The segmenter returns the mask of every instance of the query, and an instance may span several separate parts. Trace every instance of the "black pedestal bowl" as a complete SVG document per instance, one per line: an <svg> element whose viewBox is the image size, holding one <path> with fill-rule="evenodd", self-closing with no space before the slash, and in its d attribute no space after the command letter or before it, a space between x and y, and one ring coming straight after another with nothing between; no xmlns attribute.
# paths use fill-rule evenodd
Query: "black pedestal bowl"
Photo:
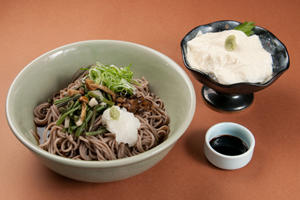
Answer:
<svg viewBox="0 0 300 200"><path fill-rule="evenodd" d="M181 49L184 63L187 69L189 69L195 79L203 84L202 91L202 95L206 103L215 110L232 112L244 110L252 104L254 96L253 93L264 89L274 83L289 67L289 56L286 48L284 45L277 37L267 30L261 27L256 26L253 30L255 35L258 35L264 49L271 54L273 61L273 71L272 78L267 82L262 84L260 83L249 83L245 82L228 85L221 84L205 73L192 67L187 60L187 42L193 39L197 35L200 30L203 34L211 32L218 32L232 29L241 24L240 22L234 21L217 21L212 23L198 26L189 32L181 41Z"/></svg>

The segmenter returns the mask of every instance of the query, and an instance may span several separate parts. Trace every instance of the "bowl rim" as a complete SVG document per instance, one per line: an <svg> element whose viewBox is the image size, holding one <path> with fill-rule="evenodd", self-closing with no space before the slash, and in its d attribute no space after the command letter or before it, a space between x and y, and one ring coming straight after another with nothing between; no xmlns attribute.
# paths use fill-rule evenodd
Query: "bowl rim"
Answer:
<svg viewBox="0 0 300 200"><path fill-rule="evenodd" d="M13 81L8 91L6 99L5 112L7 121L9 126L11 130L15 136L20 142L32 152L42 157L58 163L75 167L96 168L109 168L128 165L142 161L154 156L154 155L158 154L164 150L175 144L177 140L181 137L189 126L193 118L195 112L196 106L196 97L194 87L191 80L186 73L177 63L167 56L160 52L149 47L142 45L136 43L118 40L84 40L64 45L51 50L41 55L32 61L23 68L18 74ZM187 116L188 116L178 129L166 140L161 144L147 151L137 155L130 157L115 160L103 161L91 161L75 160L58 156L50 153L31 143L28 139L23 136L19 134L11 120L10 110L9 109L10 105L10 101L12 94L12 90L15 86L17 81L23 72L27 70L32 64L37 61L48 55L63 49L73 47L71 46L84 45L89 44L89 43L93 44L112 43L116 44L117 43L136 47L141 48L167 61L172 68L180 74L187 84L191 99L190 105Z"/></svg>
<svg viewBox="0 0 300 200"><path fill-rule="evenodd" d="M289 68L290 64L290 60L288 51L285 45L280 41L278 37L277 37L270 31L264 28L259 26L254 25L256 27L263 30L267 32L271 35L283 46L285 51L286 51L287 57L287 63L286 68L283 69L276 74L268 81L262 84L258 83L243 82L231 84L221 84L213 79L203 72L197 69L190 67L189 63L187 61L186 54L183 47L184 47L185 39L195 30L203 26L207 26L222 22L233 22L238 24L236 25L239 25L243 23L233 20L218 20L220 21L216 21L200 25L195 27L186 34L183 38L180 43L182 56L183 61L186 68L192 71L199 73L206 78L211 82L212 82L219 87L224 88L230 88L239 87L245 85L249 86L250 85L258 87L265 87L272 84L277 78Z"/></svg>

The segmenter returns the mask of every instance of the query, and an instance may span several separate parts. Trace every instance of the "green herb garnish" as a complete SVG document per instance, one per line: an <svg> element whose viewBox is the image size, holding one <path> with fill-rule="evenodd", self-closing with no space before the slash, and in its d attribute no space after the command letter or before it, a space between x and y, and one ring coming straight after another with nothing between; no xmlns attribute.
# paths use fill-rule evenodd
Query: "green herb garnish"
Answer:
<svg viewBox="0 0 300 200"><path fill-rule="evenodd" d="M132 78L133 74L131 70L130 71L131 64L128 66L123 68L119 68L115 66L111 65L104 65L98 62L97 61L96 65L91 67L89 71L89 78L92 80L97 84L103 85L107 87L111 90L116 93L120 93L127 94L127 93L132 94L134 93L135 87L130 83L134 83L139 84L134 80Z"/></svg>
<svg viewBox="0 0 300 200"><path fill-rule="evenodd" d="M245 21L244 23L239 25L240 26L235 27L234 30L238 30L242 31L248 36L249 36L255 32L251 30L256 27L254 26L255 22L249 22Z"/></svg>

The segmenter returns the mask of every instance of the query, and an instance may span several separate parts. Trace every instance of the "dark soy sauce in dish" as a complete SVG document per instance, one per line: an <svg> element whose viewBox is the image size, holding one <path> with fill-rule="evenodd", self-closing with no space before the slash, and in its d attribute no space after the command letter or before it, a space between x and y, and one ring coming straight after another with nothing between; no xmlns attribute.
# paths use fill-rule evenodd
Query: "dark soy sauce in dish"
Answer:
<svg viewBox="0 0 300 200"><path fill-rule="evenodd" d="M240 139L237 137L230 135L221 135L212 139L210 142L211 147L216 151L220 153L225 155L234 156L239 155L244 153L249 149L245 142Z"/></svg>

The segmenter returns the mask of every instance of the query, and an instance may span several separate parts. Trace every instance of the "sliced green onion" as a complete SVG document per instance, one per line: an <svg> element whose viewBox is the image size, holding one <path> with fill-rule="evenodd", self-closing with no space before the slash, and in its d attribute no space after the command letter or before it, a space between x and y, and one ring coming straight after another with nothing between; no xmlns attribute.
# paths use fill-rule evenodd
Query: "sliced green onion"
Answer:
<svg viewBox="0 0 300 200"><path fill-rule="evenodd" d="M129 69L131 68L131 64L128 66L123 68L119 68L113 65L104 65L98 62L96 64L90 68L88 77L92 80L97 84L103 85L107 87L111 90L116 93L122 93L127 94L127 93L131 94L135 93L135 89L137 89L130 83L135 83L137 82L132 79L133 75L133 72Z"/></svg>

